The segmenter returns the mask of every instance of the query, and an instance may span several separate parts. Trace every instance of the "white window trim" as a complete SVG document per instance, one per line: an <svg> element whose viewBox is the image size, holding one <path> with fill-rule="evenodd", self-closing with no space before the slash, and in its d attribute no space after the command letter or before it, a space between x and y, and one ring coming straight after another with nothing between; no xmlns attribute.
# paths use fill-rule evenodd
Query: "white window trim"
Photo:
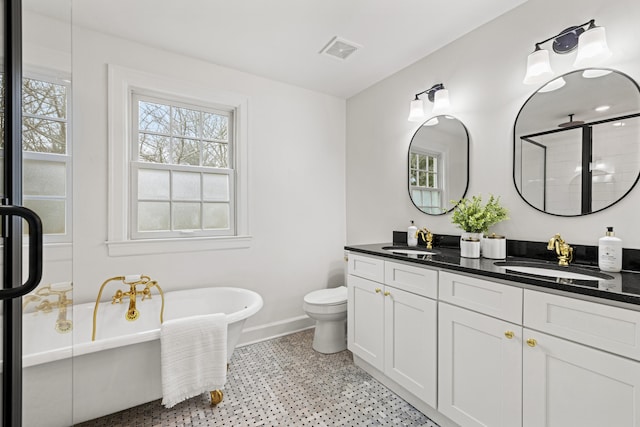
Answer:
<svg viewBox="0 0 640 427"><path fill-rule="evenodd" d="M109 145L108 192L108 238L106 242L109 256L121 256L163 253L248 248L252 239L249 232L248 145L248 98L237 94L228 93L200 85L195 85L186 79L180 80L108 64L108 141ZM195 103L214 103L227 105L234 108L235 124L235 150L234 163L236 191L235 197L236 203L236 235L186 238L144 239L131 240L129 236L129 216L130 208L129 193L130 173L131 125L130 121L132 104L131 95L136 90Z"/></svg>

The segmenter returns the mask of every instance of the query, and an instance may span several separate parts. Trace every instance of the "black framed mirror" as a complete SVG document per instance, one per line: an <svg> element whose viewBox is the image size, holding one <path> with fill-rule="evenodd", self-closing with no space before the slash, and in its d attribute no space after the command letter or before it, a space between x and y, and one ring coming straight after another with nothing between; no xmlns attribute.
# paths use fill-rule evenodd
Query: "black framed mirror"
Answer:
<svg viewBox="0 0 640 427"><path fill-rule="evenodd" d="M561 216L579 216L601 211L623 199L634 187L640 176L640 88L636 82L625 74L610 69L588 69L574 71L554 79L534 93L521 108L514 125L514 152L513 171L514 183L519 194L532 207L546 213Z"/></svg>
<svg viewBox="0 0 640 427"><path fill-rule="evenodd" d="M449 201L464 198L468 187L469 167L469 134L463 123L453 116L447 115L439 115L431 118L422 124L415 132L410 143L408 153L408 189L410 198L415 206L424 213L431 215L444 215L455 207Z"/></svg>

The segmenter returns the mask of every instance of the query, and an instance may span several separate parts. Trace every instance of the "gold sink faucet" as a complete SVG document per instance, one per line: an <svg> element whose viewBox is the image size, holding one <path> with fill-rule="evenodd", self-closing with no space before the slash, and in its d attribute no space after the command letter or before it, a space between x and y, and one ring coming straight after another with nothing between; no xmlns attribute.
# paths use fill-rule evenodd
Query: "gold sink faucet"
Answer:
<svg viewBox="0 0 640 427"><path fill-rule="evenodd" d="M420 235L424 241L426 242L426 249L432 249L433 234L425 227L423 227L423 228L416 231L415 237L418 238Z"/></svg>
<svg viewBox="0 0 640 427"><path fill-rule="evenodd" d="M40 288L36 292L23 297L23 311L30 303L41 302L33 308L35 312L49 313L54 309L58 308L58 316L55 324L55 328L60 334L72 331L72 320L67 319L67 306L72 305L74 301L66 295L71 291L73 287L71 282L62 282L47 285ZM52 302L48 299L42 299L51 296L56 296L57 300Z"/></svg>
<svg viewBox="0 0 640 427"><path fill-rule="evenodd" d="M163 323L163 315L165 302L164 298L164 294L161 288L156 281L152 280L149 276L143 275L133 275L131 276L118 276L110 278L103 282L100 288L96 301L93 314L93 318L92 341L95 341L97 312L104 287L111 281L119 280L124 284L129 286L129 291L123 291L119 288L112 297L112 304L120 304L124 298L129 298L129 307L125 315L126 320L131 321L137 320L140 314L136 306L136 299L138 295L142 296L141 301L151 298L151 287L157 288L162 300L160 315L160 323ZM136 290L139 285L145 287L141 290Z"/></svg>
<svg viewBox="0 0 640 427"><path fill-rule="evenodd" d="M561 266L568 266L573 259L573 248L567 243L563 240L559 233L556 234L549 240L547 248L549 250L555 250L558 257L558 264Z"/></svg>

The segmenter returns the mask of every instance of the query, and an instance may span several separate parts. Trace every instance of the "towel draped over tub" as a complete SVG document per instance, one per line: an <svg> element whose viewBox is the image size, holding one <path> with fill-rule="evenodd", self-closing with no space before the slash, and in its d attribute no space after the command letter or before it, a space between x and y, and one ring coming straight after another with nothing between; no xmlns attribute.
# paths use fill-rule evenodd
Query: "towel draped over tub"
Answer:
<svg viewBox="0 0 640 427"><path fill-rule="evenodd" d="M170 408L182 401L206 392L222 389L226 383L227 363L227 330L226 315L222 313L216 313L164 321L161 327L161 367L163 399L162 403L165 407Z"/></svg>

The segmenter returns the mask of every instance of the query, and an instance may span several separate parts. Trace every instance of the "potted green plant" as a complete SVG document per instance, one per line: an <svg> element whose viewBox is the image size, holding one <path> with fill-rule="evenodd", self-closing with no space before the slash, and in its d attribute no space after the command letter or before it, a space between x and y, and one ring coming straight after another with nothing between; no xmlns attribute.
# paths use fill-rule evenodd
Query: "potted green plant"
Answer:
<svg viewBox="0 0 640 427"><path fill-rule="evenodd" d="M508 210L500 205L500 198L490 195L489 200L483 205L481 196L472 196L471 200L464 198L459 201L451 201L456 204L452 216L452 222L464 231L461 237L461 250L464 242L470 241L479 243L482 238L482 234L487 232L490 227L504 220L508 220Z"/></svg>

